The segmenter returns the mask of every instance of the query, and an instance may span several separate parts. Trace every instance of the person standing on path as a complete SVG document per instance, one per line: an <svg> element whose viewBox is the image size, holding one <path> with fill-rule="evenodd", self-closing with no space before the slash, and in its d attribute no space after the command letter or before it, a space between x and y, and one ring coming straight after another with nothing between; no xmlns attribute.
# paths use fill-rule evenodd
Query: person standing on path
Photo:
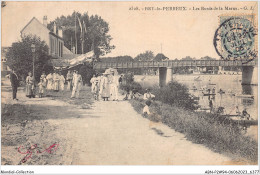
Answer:
<svg viewBox="0 0 260 175"><path fill-rule="evenodd" d="M51 73L49 73L46 78L47 82L47 90L52 90L53 88L53 74Z"/></svg>
<svg viewBox="0 0 260 175"><path fill-rule="evenodd" d="M65 83L65 79L64 76L60 73L59 72L59 76L60 82L59 80L60 84L59 82L59 88L62 92L64 89L65 84L64 86Z"/></svg>
<svg viewBox="0 0 260 175"><path fill-rule="evenodd" d="M90 81L91 85L91 92L94 93L95 84L97 79L96 75L94 73L93 76Z"/></svg>
<svg viewBox="0 0 260 175"><path fill-rule="evenodd" d="M108 75L109 74L105 73L103 74L103 78L101 79L100 86L101 97L102 97L104 101L108 101L108 99L110 96L109 82Z"/></svg>
<svg viewBox="0 0 260 175"><path fill-rule="evenodd" d="M111 87L110 91L111 97L113 101L118 100L118 90L119 82L118 78L113 71L112 74L110 85L110 89Z"/></svg>
<svg viewBox="0 0 260 175"><path fill-rule="evenodd" d="M47 82L46 77L46 76L45 72L43 72L40 78L40 82L38 83L39 89L39 98L42 98L44 93L45 93L46 83L47 85L46 80Z"/></svg>
<svg viewBox="0 0 260 175"><path fill-rule="evenodd" d="M19 100L16 98L17 94L17 89L19 85L19 82L18 77L14 70L13 69L10 75L10 80L12 88L12 92L14 92L12 94L13 100Z"/></svg>
<svg viewBox="0 0 260 175"><path fill-rule="evenodd" d="M72 88L72 84L73 74L71 70L69 70L66 77L67 82L68 86L67 85L67 90L70 90L71 92Z"/></svg>
<svg viewBox="0 0 260 175"><path fill-rule="evenodd" d="M79 98L79 94L82 86L82 77L79 73L78 75L78 71L75 71L75 74L74 74L72 82L73 86L71 98L75 98L76 95L76 98Z"/></svg>
<svg viewBox="0 0 260 175"><path fill-rule="evenodd" d="M27 77L26 80L26 96L30 98L34 96L34 92L33 94L34 88L34 77L32 77L32 74L33 73L29 72Z"/></svg>
<svg viewBox="0 0 260 175"><path fill-rule="evenodd" d="M120 87L122 85L123 79L123 74L121 74L118 80Z"/></svg>
<svg viewBox="0 0 260 175"><path fill-rule="evenodd" d="M57 92L59 91L59 87L60 81L59 74L55 72L53 75L53 82L54 82L53 86L53 90Z"/></svg>

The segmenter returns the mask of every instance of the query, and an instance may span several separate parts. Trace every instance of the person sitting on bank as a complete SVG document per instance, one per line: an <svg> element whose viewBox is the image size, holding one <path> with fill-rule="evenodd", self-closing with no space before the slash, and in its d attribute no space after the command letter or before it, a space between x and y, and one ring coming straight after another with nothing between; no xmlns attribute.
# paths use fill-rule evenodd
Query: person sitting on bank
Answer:
<svg viewBox="0 0 260 175"><path fill-rule="evenodd" d="M137 89L138 88L132 88L134 89L130 90L129 95L131 99L136 99L138 95L139 98L142 94L139 93Z"/></svg>
<svg viewBox="0 0 260 175"><path fill-rule="evenodd" d="M155 95L151 94L150 90L148 89L146 89L146 93L144 95L143 99L146 100L150 100L155 98Z"/></svg>
<svg viewBox="0 0 260 175"><path fill-rule="evenodd" d="M247 112L246 108L242 111L242 115L241 118L244 119L250 120L250 116L251 117L249 113Z"/></svg>
<svg viewBox="0 0 260 175"><path fill-rule="evenodd" d="M151 101L149 100L144 103L146 104L143 109L143 113L144 117L146 117L147 119L148 115L152 114L151 113L149 107L151 105Z"/></svg>

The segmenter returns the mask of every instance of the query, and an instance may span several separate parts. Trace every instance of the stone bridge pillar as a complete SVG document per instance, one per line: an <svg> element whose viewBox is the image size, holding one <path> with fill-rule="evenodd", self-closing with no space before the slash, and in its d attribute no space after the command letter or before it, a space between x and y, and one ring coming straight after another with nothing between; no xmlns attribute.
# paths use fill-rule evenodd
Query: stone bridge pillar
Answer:
<svg viewBox="0 0 260 175"><path fill-rule="evenodd" d="M172 70L173 70L172 68L160 67L159 70L159 86L162 87L164 86L171 81L172 81Z"/></svg>
<svg viewBox="0 0 260 175"><path fill-rule="evenodd" d="M249 66L245 66L243 67L242 68L242 83L240 84L245 85L257 85L258 83L258 67Z"/></svg>

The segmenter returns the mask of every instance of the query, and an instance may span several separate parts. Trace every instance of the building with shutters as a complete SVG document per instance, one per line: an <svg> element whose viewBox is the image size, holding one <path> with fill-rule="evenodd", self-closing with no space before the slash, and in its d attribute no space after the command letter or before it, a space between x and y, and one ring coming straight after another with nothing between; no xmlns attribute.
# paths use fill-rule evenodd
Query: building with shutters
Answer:
<svg viewBox="0 0 260 175"><path fill-rule="evenodd" d="M21 37L23 37L27 35L35 35L39 37L43 41L45 41L49 48L49 54L54 58L60 58L73 57L74 54L68 49L64 46L63 36L62 29L58 29L55 23L54 26L53 31L50 31L47 27L47 16L44 16L43 19L43 23L42 23L37 19L34 17L30 20L28 24L21 30Z"/></svg>

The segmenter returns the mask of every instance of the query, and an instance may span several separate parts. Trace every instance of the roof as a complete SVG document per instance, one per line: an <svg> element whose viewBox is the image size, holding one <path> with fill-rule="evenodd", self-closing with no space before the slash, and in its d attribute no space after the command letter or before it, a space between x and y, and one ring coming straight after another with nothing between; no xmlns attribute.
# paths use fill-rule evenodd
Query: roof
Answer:
<svg viewBox="0 0 260 175"><path fill-rule="evenodd" d="M50 34L62 40L64 39L62 38L48 29L45 25L40 22L37 18L33 17L25 26L20 32L22 33L26 28L27 27L35 20L40 25L49 31L49 35ZM73 54L70 50L63 45L63 57L61 58L65 59L69 58L69 59L77 57L78 55ZM67 55L72 55L70 56L65 56Z"/></svg>
<svg viewBox="0 0 260 175"><path fill-rule="evenodd" d="M74 55L74 53L72 52L67 48L63 45L64 46L63 49L63 55L67 55L65 54L70 55Z"/></svg>
<svg viewBox="0 0 260 175"><path fill-rule="evenodd" d="M54 35L54 36L62 39L63 41L63 38L62 38L48 29L45 25L40 22L37 18L33 17L25 26L20 32L21 34L25 29L25 28L29 26L32 22L34 19L36 21L50 32L50 34Z"/></svg>
<svg viewBox="0 0 260 175"><path fill-rule="evenodd" d="M51 59L50 62L52 65L52 66L57 67L66 67L70 66L70 62L69 61L81 55L79 54L63 54L63 57L58 59Z"/></svg>

